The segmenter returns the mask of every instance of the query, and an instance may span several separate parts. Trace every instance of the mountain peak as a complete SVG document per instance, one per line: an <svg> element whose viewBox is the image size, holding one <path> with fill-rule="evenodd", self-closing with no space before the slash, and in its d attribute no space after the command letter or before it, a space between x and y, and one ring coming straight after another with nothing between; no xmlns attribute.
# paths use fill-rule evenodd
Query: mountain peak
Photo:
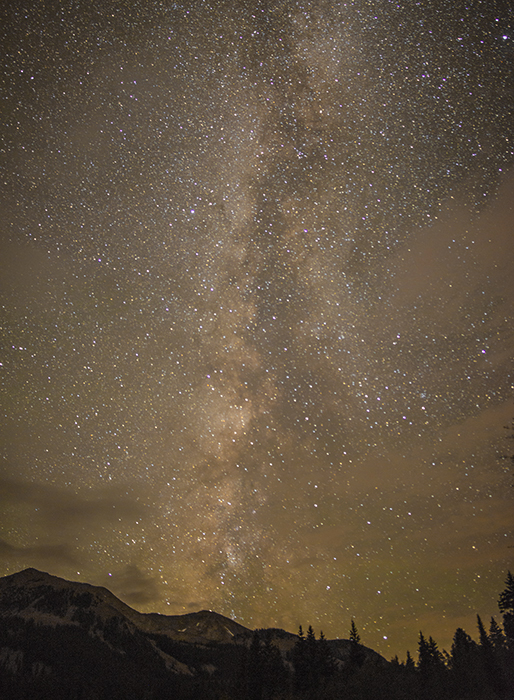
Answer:
<svg viewBox="0 0 514 700"><path fill-rule="evenodd" d="M146 633L163 634L172 639L195 643L228 642L237 637L242 640L251 636L251 630L229 618L210 610L203 610L182 615L168 615L156 613L140 613L124 603L106 588L80 582L69 581L34 568L28 568L0 579L0 616L5 613L22 615L26 619L41 620L42 614L48 623L52 618L54 624L69 624L77 614L76 609L85 606L94 610L96 615L105 619L114 615L119 615Z"/></svg>
<svg viewBox="0 0 514 700"><path fill-rule="evenodd" d="M35 691L26 693L27 697L43 697L43 689L53 688L53 697L76 697L75 689L79 683L80 696L126 700L136 698L181 697L180 689L185 687L189 698L197 684L208 696L211 681L229 686L233 681L234 668L245 674L250 667L247 656L256 650L250 643L254 633L234 620L207 609L180 615L143 614L126 605L107 589L80 582L70 582L32 567L0 579L0 616L3 636L0 640L0 682L4 671L13 693L2 694L4 687L0 684L1 696L18 700L20 682ZM288 680L296 636L281 630L258 630L256 639L258 646L271 641L275 650L275 667L281 669L281 678ZM330 654L333 672L349 663L351 643L347 640L332 640L324 650ZM373 664L385 662L378 654L362 647L363 657ZM262 659L259 651L254 659ZM117 690L113 696L112 682Z"/></svg>

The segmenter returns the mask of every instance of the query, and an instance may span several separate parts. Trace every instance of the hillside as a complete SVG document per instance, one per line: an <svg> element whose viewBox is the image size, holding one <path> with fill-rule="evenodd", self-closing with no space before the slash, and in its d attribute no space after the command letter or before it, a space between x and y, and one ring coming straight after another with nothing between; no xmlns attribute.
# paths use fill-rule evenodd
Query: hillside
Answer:
<svg viewBox="0 0 514 700"><path fill-rule="evenodd" d="M514 700L514 577L509 573L498 603L503 616L503 628L492 618L489 634L478 616L479 641L475 642L462 628L456 630L450 653L441 652L433 639L420 633L417 662L408 655L405 664L395 660L388 662L374 651L361 645L353 623L350 640L316 638L312 628L296 634L276 628L253 630L215 612L204 610L183 615L142 614L128 606L105 588L64 580L32 568L0 579L0 700L343 700Z"/></svg>
<svg viewBox="0 0 514 700"><path fill-rule="evenodd" d="M297 635L276 629L253 631L222 615L207 610L181 615L143 614L129 607L105 588L64 580L33 568L0 579L0 689L2 698L120 698L186 698L196 696L196 692L213 692L215 697L221 689L244 689L240 696L244 698L252 675L251 666L264 648L271 652L278 683L285 687L290 681ZM342 669L351 662L351 643L347 640L331 640L325 650L337 668ZM385 660L373 651L360 646L363 664L386 664Z"/></svg>

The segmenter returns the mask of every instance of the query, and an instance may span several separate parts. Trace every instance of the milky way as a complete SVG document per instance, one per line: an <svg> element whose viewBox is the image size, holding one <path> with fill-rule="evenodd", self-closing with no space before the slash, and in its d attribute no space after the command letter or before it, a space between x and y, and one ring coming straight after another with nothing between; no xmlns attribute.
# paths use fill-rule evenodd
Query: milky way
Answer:
<svg viewBox="0 0 514 700"><path fill-rule="evenodd" d="M65 577L106 586L137 609L175 614L209 607L250 627L312 625L330 637L347 636L354 617L363 642L388 656L415 648L419 628L448 648L457 625L473 634L476 614L497 616L496 599L512 559L512 476L502 456L508 449L506 426L512 420L514 214L513 11L499 1L211 2L86 3L43 0L37 4L8 3L0 22L3 72L1 265L3 390L0 574L34 566Z"/></svg>

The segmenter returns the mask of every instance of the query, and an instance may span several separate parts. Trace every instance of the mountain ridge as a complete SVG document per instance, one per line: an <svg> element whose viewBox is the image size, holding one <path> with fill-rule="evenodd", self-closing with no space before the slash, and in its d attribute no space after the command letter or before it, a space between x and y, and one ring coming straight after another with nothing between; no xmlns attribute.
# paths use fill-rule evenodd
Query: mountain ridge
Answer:
<svg viewBox="0 0 514 700"><path fill-rule="evenodd" d="M231 619L211 610L206 610L178 615L167 615L155 612L142 613L127 605L106 587L64 579L34 568L29 568L0 578L0 617L2 613L2 600L11 588L15 588L19 593L21 587L26 591L25 600L32 600L31 593L36 587L51 586L58 590L74 590L94 595L107 605L147 632L167 634L185 641L207 642L214 641L223 642L230 641L238 635L250 637L254 632ZM25 605L25 616L30 616L30 606Z"/></svg>
<svg viewBox="0 0 514 700"><path fill-rule="evenodd" d="M0 579L0 697L15 700L19 698L108 698L112 700L134 698L188 698L200 688L200 696L214 689L246 687L256 661L277 675L279 685L292 677L298 636L284 630L273 628L254 631L214 611L206 610L170 616L157 613L140 613L123 602L105 587L63 579L30 567ZM332 660L333 668L343 669L352 663L353 644L347 640L324 640L323 654ZM387 665L387 661L371 649L359 645L360 664ZM18 688L27 686L23 695Z"/></svg>

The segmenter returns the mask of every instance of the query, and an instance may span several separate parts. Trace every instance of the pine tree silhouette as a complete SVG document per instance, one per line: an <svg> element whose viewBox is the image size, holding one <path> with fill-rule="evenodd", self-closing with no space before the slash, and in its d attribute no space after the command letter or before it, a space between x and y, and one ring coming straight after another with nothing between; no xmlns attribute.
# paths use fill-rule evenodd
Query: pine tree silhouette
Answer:
<svg viewBox="0 0 514 700"><path fill-rule="evenodd" d="M355 626L355 622L352 618L351 623L351 625L349 638L351 642L353 642L357 644L360 644L360 637L357 631L356 624Z"/></svg>
<svg viewBox="0 0 514 700"><path fill-rule="evenodd" d="M489 637L494 648L496 652L498 652L505 649L506 645L506 640L503 631L500 626L496 621L494 617L491 617L490 627L489 632Z"/></svg>
<svg viewBox="0 0 514 700"><path fill-rule="evenodd" d="M308 676L307 653L305 636L303 630L302 625L300 625L296 641L292 653L292 661L294 673L294 688L298 691L303 691L308 685Z"/></svg>
<svg viewBox="0 0 514 700"><path fill-rule="evenodd" d="M327 679L334 675L337 668L334 656L330 647L322 631L320 631L319 639L317 643L318 649L318 657L319 673L321 678Z"/></svg>
<svg viewBox="0 0 514 700"><path fill-rule="evenodd" d="M479 633L479 640L482 650L489 652L492 652L492 644L483 624L479 614L477 614L477 625Z"/></svg>
<svg viewBox="0 0 514 700"><path fill-rule="evenodd" d="M406 655L405 669L414 670L415 668L415 664L414 660L411 655L409 650L407 650Z"/></svg>
<svg viewBox="0 0 514 700"><path fill-rule="evenodd" d="M500 594L498 605L499 609L503 614L503 622L504 630L508 646L514 653L514 578L511 572L509 570L507 576L505 583L505 588Z"/></svg>
<svg viewBox="0 0 514 700"><path fill-rule="evenodd" d="M350 650L349 661L350 669L354 670L359 668L363 665L365 658L365 653L360 643L360 636L358 633L354 620L352 618L349 637L350 645Z"/></svg>

